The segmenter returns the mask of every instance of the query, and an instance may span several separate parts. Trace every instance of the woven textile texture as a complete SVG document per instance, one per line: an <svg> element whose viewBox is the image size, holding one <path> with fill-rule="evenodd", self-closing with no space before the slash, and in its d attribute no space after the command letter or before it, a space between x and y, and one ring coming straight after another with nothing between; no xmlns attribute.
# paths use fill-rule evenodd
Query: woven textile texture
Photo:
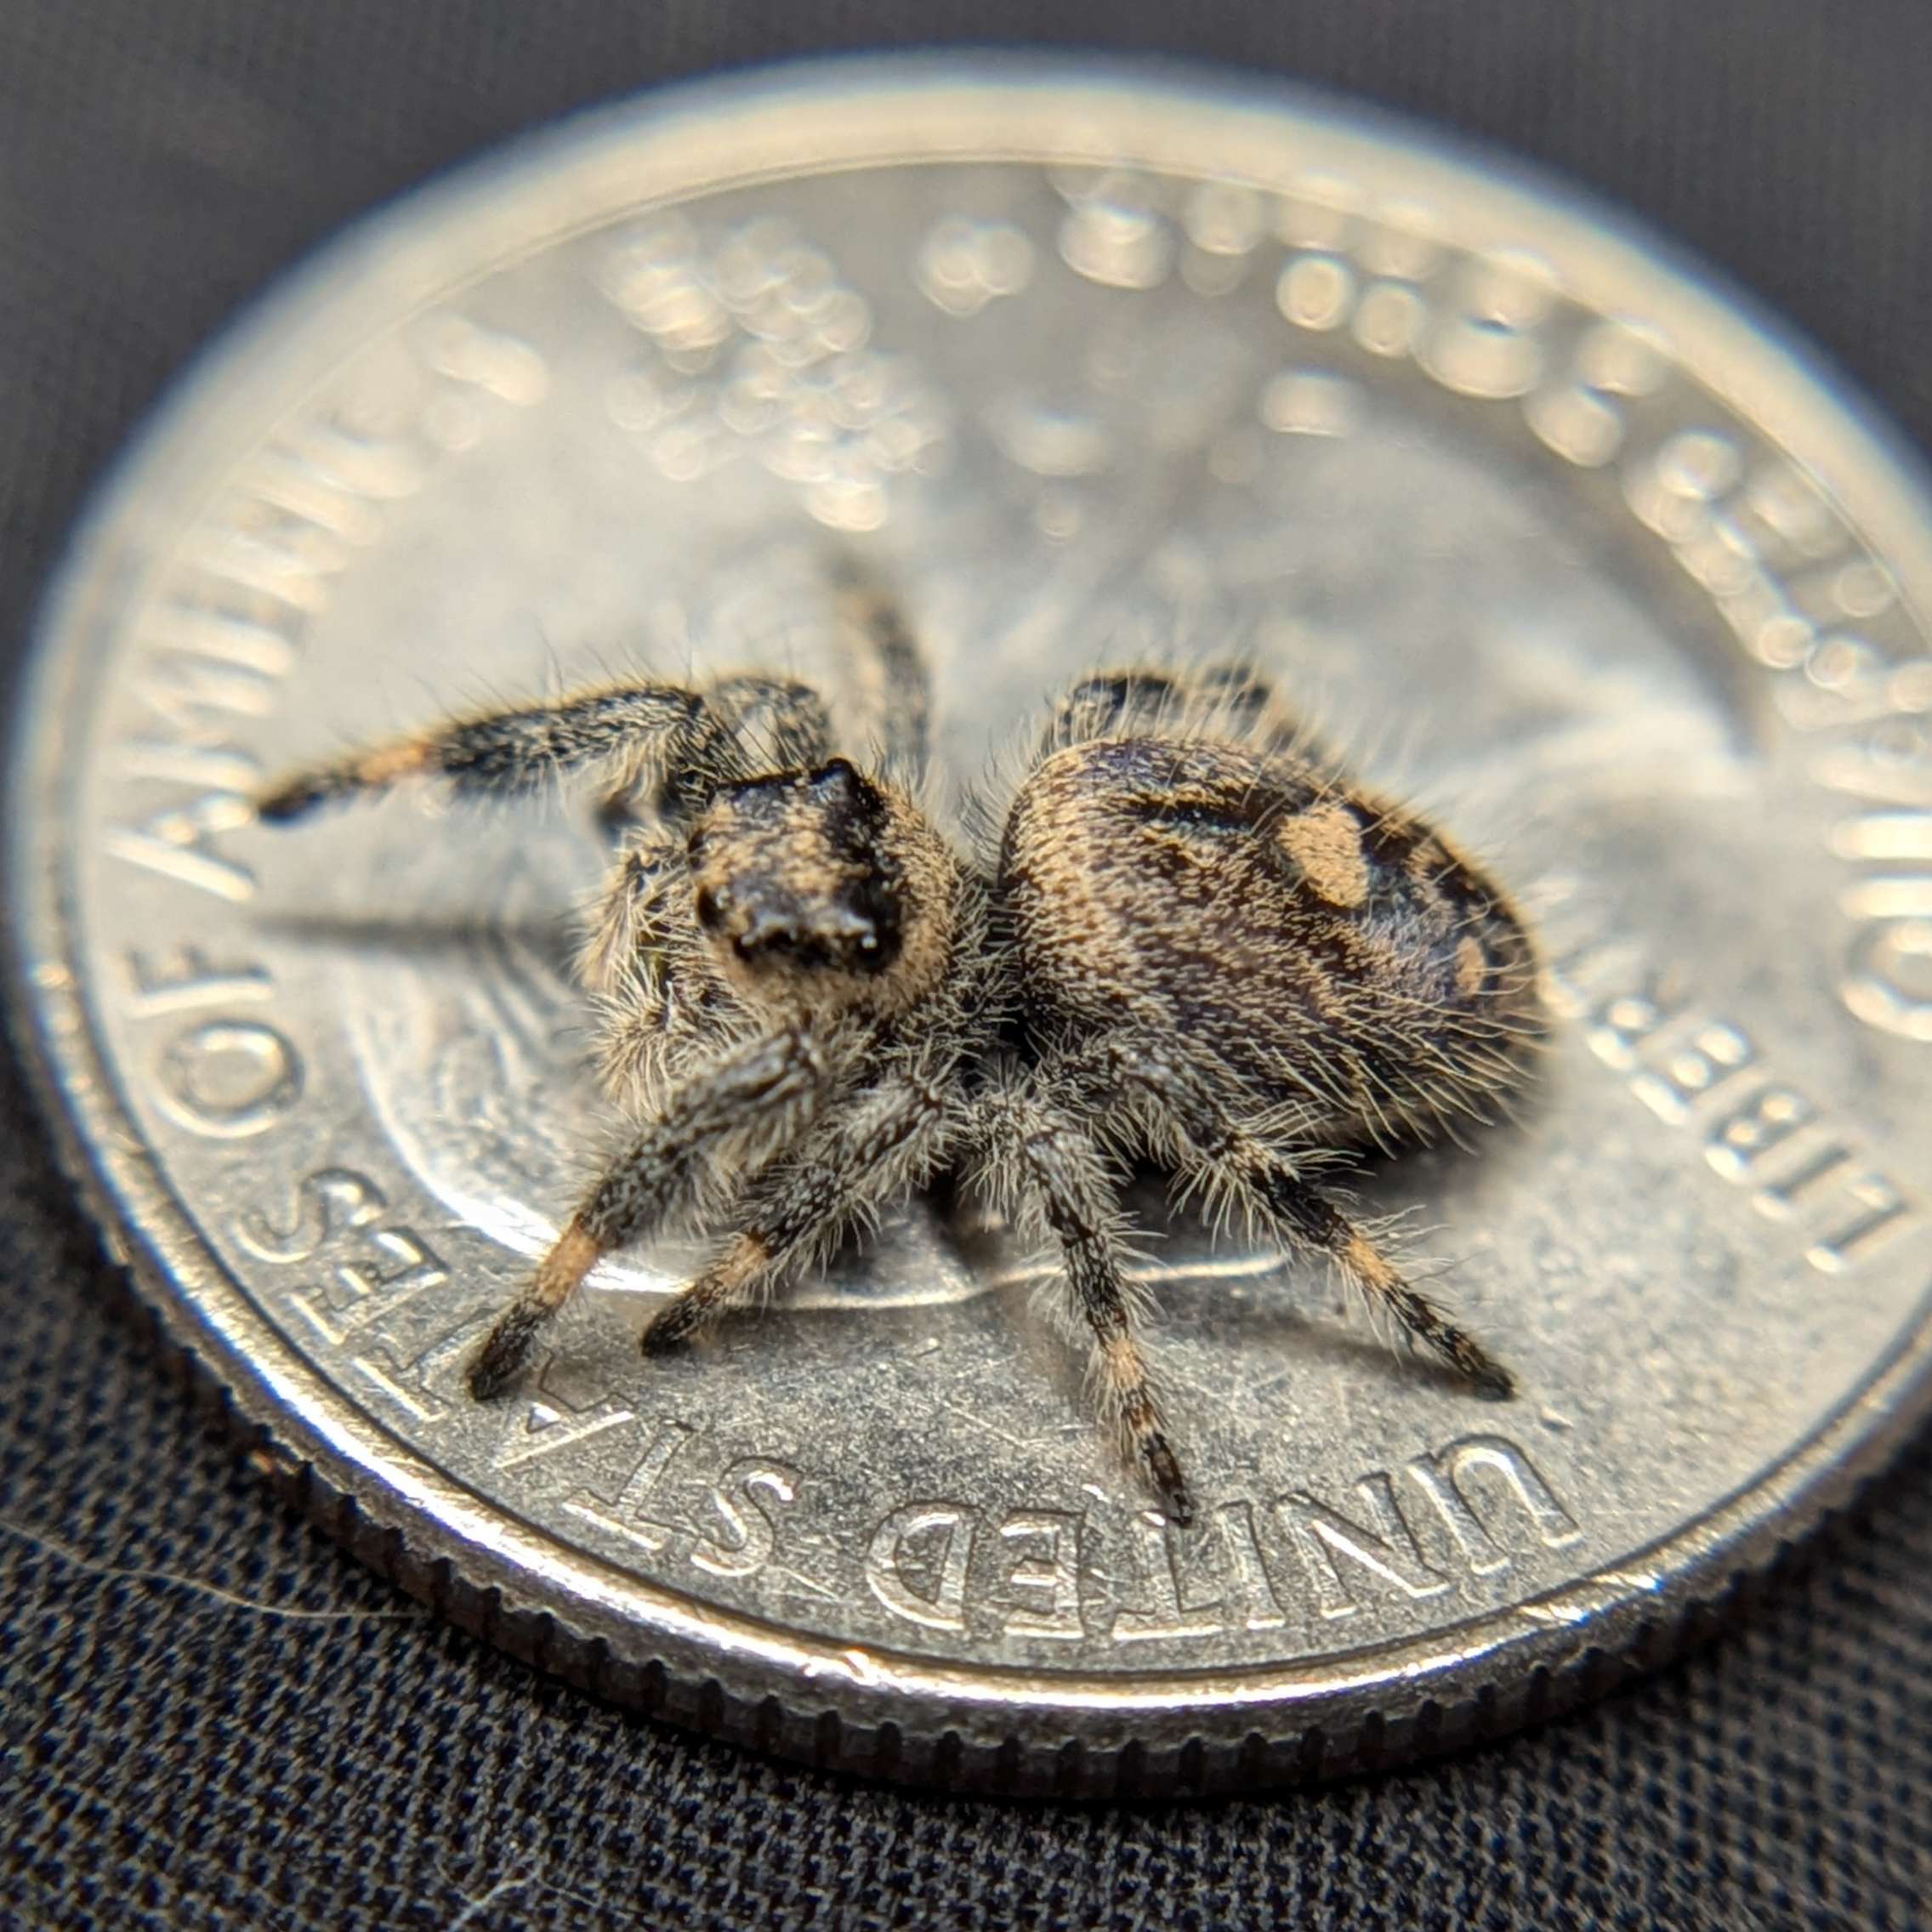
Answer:
<svg viewBox="0 0 1932 1932"><path fill-rule="evenodd" d="M1923 1443L1715 1644L1609 1702L1509 1742L1395 1776L1259 1799L1147 1808L1024 1806L897 1793L776 1764L611 1710L439 1624L285 1509L173 1379L52 1164L18 1071L0 1072L0 1926L503 1930L513 1927L1292 1926L1695 1929L1927 1925L1932 1906L1932 1448ZM0 639L17 664L33 600L86 491L169 377L236 305L346 218L513 132L629 87L798 50L971 39L1163 48L1338 84L1540 158L1698 249L1835 355L1923 448L1932 446L1932 9L1827 0L1412 0L1313 6L872 0L556 0L498 7L446 0L9 0L0 25Z"/></svg>

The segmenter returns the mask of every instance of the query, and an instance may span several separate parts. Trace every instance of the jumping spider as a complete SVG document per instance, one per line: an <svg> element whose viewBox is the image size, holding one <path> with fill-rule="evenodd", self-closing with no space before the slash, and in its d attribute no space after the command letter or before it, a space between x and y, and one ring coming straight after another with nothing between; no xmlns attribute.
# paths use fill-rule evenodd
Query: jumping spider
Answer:
<svg viewBox="0 0 1932 1932"><path fill-rule="evenodd" d="M884 756L871 770L836 753L838 733L815 690L771 676L736 676L699 688L633 682L452 721L283 779L258 800L270 822L421 776L468 798L520 798L565 779L596 786L617 851L577 962L599 1017L604 1082L635 1126L471 1363L473 1395L497 1396L525 1366L541 1332L602 1257L676 1219L720 1236L708 1263L645 1327L643 1352L657 1356L829 1259L843 1239L946 1171L973 1176L1023 1231L1058 1243L1071 1307L1089 1332L1102 1406L1173 1520L1194 1512L1139 1343L1117 1190L1131 1162L1147 1160L1264 1237L1328 1261L1402 1331L1490 1395L1509 1394L1510 1375L1406 1280L1322 1179L1349 1152L1412 1144L1483 1111L1520 1082L1540 1023L1531 944L1499 889L1421 819L1363 792L1297 732L1251 668L1126 671L1086 677L1059 701L1003 818L975 857L954 849L908 789L924 757L926 684L915 646L884 594L849 582L844 592L888 697Z"/></svg>

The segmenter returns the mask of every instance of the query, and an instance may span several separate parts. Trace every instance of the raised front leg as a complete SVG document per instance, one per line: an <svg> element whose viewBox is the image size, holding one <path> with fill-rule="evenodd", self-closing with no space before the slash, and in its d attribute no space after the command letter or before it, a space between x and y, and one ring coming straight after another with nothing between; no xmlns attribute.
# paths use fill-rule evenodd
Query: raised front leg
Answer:
<svg viewBox="0 0 1932 1932"><path fill-rule="evenodd" d="M808 686L763 678L725 679L708 691L658 683L622 684L566 696L555 701L473 714L352 752L341 759L285 776L259 795L257 812L267 822L288 823L327 804L384 791L412 779L442 780L459 798L509 798L533 795L565 779L594 777L608 801L646 787L667 790L685 801L719 782L747 776L776 758L781 764L821 754L829 736L821 699Z"/></svg>

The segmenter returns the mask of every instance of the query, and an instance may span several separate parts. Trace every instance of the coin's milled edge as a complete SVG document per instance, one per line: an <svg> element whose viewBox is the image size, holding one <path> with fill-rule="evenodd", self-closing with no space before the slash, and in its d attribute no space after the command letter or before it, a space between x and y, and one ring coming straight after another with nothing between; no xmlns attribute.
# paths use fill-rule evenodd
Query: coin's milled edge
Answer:
<svg viewBox="0 0 1932 1932"><path fill-rule="evenodd" d="M81 662L36 656L18 683L13 924L26 972L9 1013L64 1167L99 1224L109 1254L142 1293L162 1335L281 1488L370 1564L463 1627L533 1663L651 1713L823 1766L962 1788L1043 1795L1122 1796L1241 1788L1382 1766L1489 1737L1571 1707L1668 1656L1722 1622L1725 1610L1856 1491L1904 1440L1932 1391L1932 1323L1921 1321L1832 1418L1751 1487L1654 1548L1549 1595L1430 1637L1364 1654L1348 1682L1330 1664L1108 1680L952 1665L800 1639L729 1613L703 1611L499 1520L359 1412L288 1349L199 1242L151 1160L134 1144L68 957L72 921L53 813L37 813L73 776L60 751ZM87 632L91 581L132 554L123 507L211 374L310 288L313 270L281 286L218 340L147 429L84 521L38 617L36 634ZM1867 457L1889 513L1912 499L1895 449L1869 414L1832 394L1839 460ZM799 98L796 81L689 87L652 100L651 119L727 105L742 112ZM518 152L514 165L586 155L639 109L602 111ZM1220 98L1168 82L1155 90L1170 110L1308 106L1293 88L1237 88ZM934 66L902 60L854 63L844 70L964 98L976 88L933 84ZM461 210L509 172L501 161L439 192ZM361 228L323 254L325 272L368 244ZM1893 514L1884 520L1923 556L1925 532ZM1407 134L1401 144L1425 156L1454 147ZM1768 354L1788 374L1792 351L1772 330ZM1677 279L1668 248L1647 272ZM1612 221L1605 243L1620 258L1630 252ZM1509 171L1488 198L1515 202ZM1583 200L1560 192L1537 196L1544 208Z"/></svg>
<svg viewBox="0 0 1932 1932"><path fill-rule="evenodd" d="M226 1329L196 1318L132 1218L122 1219L127 1193L174 1220L165 1190L135 1163L116 1179L93 1162L26 999L9 1003L14 1042L54 1134L54 1155L99 1230L104 1253L174 1369L235 1435L274 1488L367 1565L452 1622L522 1662L645 1714L826 1770L991 1795L1059 1798L1178 1797L1242 1791L1376 1770L1474 1745L1566 1713L1661 1665L1726 1627L1729 1612L1757 1599L1821 1525L1844 1513L1910 1432L1923 1369L1902 1351L1860 1395L1757 1488L1660 1547L1544 1598L1463 1627L1464 1648L1440 1656L1441 1639L1388 1649L1386 1670L1310 1715L1304 1697L1264 1694L1293 1672L1166 1678L1131 1694L1102 1685L1076 1698L1060 1679L992 1667L980 1673L785 1636L748 1646L670 1634L609 1611L598 1617L544 1599L511 1554L463 1541L418 1503L372 1480L349 1446L360 1416L339 1436L278 1401L271 1381ZM1775 1482L1787 1492L1753 1524L1761 1489ZM1439 1685L1428 1673L1430 1661L1455 1673ZM71 990L52 1002L78 1017ZM1224 1722L1203 1723L1205 1699Z"/></svg>

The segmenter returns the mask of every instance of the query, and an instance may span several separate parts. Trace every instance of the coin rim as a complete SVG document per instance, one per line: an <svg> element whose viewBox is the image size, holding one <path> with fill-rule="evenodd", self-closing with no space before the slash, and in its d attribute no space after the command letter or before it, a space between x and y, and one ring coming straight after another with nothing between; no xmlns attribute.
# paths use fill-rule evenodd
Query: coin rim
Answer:
<svg viewBox="0 0 1932 1932"><path fill-rule="evenodd" d="M142 556L142 507L171 469L219 474L222 443L289 406L289 370L335 330L328 367L340 363L344 321L390 325L446 278L471 282L518 253L500 242L506 224L546 248L626 206L840 168L1007 158L1037 165L1082 154L987 138L988 123L1014 127L1047 97L1093 116L1118 160L1185 176L1266 177L1255 157L1310 128L1370 163L1448 175L1463 209L1517 246L1559 230L1565 270L1600 264L1622 309L1655 292L1685 372L1760 428L1793 418L1803 461L1909 590L1932 587L1932 492L1915 455L1837 373L1702 264L1560 183L1372 108L1173 63L955 55L838 58L674 87L580 114L362 218L248 308L199 355L93 497L41 608L15 702L10 903L22 970L9 1013L65 1168L170 1337L298 1497L361 1556L478 1634L617 1699L822 1764L978 1788L1088 1793L1208 1789L1372 1766L1496 1733L1578 1701L1693 1635L1697 1618L1811 1530L1897 1448L1932 1401L1932 1298L1835 1413L1747 1486L1663 1539L1542 1597L1423 1636L1304 1662L1119 1675L943 1661L809 1636L684 1596L555 1541L482 1500L364 1412L293 1348L216 1260L137 1135L87 1011L62 828L77 777L70 703ZM582 214L589 179L602 176L597 215ZM567 201L576 221L542 219Z"/></svg>

